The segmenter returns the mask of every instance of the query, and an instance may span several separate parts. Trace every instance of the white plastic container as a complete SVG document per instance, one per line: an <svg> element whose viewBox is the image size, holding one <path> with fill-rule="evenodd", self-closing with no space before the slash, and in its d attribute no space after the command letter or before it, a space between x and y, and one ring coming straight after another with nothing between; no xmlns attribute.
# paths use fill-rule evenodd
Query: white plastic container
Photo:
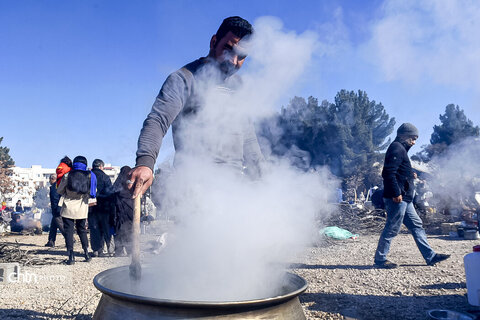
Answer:
<svg viewBox="0 0 480 320"><path fill-rule="evenodd" d="M480 245L478 245L473 247L473 252L466 255L465 254L464 261L466 278L466 282L468 299L469 304L476 306L480 306Z"/></svg>

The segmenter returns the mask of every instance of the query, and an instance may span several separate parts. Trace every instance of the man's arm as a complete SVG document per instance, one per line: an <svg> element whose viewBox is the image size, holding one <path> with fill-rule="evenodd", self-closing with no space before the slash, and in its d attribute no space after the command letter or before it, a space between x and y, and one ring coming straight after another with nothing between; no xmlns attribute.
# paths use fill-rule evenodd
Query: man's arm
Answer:
<svg viewBox="0 0 480 320"><path fill-rule="evenodd" d="M129 189L134 188L134 197L145 192L152 183L154 166L160 149L162 140L171 124L183 108L191 92L192 81L193 77L190 72L183 68L169 76L163 85L153 105L151 110L143 124L138 141L138 145L136 161L136 166L129 174L131 183Z"/></svg>

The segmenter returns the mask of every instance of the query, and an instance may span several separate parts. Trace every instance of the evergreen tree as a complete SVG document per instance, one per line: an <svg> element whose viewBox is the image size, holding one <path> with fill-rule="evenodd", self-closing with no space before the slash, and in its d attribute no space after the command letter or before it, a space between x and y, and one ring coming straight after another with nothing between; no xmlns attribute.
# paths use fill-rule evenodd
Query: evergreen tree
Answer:
<svg viewBox="0 0 480 320"><path fill-rule="evenodd" d="M445 114L438 116L442 124L434 126L430 141L430 145L424 146L422 151L416 154L414 158L427 162L435 155L439 155L446 151L449 146L460 142L469 137L479 137L480 129L478 126L474 126L473 122L467 118L463 110L453 104L446 105Z"/></svg>
<svg viewBox="0 0 480 320"><path fill-rule="evenodd" d="M10 177L12 173L11 167L13 167L15 163L9 154L9 148L0 146L0 197L3 202L5 200L4 197L7 193L13 192L13 182ZM0 137L0 145L3 140L3 137Z"/></svg>
<svg viewBox="0 0 480 320"><path fill-rule="evenodd" d="M272 147L272 153L283 156L288 156L294 164L306 169L320 165L327 165L333 173L344 180L344 188L363 186L367 187L378 183L379 179L374 177L370 174L373 164L382 160L383 156L380 152L389 145L390 139L386 140L393 130L395 119L389 117L382 104L369 100L367 94L361 90L357 92L342 90L336 95L334 104L324 101L319 105L317 99L310 97L306 100L299 97L294 97L286 108L282 108L281 113L263 125L259 134L267 139ZM346 181L354 181L354 186L347 186Z"/></svg>

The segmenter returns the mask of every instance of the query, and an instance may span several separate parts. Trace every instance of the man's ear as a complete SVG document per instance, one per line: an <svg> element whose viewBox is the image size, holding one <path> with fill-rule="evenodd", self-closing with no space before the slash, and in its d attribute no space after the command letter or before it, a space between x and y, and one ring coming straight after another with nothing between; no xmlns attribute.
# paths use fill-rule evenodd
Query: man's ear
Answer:
<svg viewBox="0 0 480 320"><path fill-rule="evenodd" d="M215 47L217 40L216 35L213 35L210 42L210 50L213 50Z"/></svg>

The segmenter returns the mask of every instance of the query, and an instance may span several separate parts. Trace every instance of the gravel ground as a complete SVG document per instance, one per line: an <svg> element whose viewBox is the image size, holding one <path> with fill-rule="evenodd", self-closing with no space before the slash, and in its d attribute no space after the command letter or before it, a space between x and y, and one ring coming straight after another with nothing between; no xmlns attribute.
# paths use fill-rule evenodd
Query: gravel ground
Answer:
<svg viewBox="0 0 480 320"><path fill-rule="evenodd" d="M436 251L453 255L450 259L433 267L426 266L410 234L401 234L393 241L390 259L400 264L399 269L389 270L373 269L372 260L379 235L361 235L357 240L329 241L328 245L308 248L307 256L294 263L293 271L308 280L309 286L306 292L300 297L307 319L426 319L426 310L439 308L459 311L480 310L469 305L466 298L465 276L463 266L463 258L478 241L454 240L440 236L429 236L429 242ZM0 242L19 243L22 249L28 250L39 257L55 258L55 264L40 266L26 266L21 268L21 275L34 274L38 279L25 280L14 283L0 284L0 319L91 319L101 295L92 284L93 277L100 272L115 266L129 264L129 258L95 258L89 263L84 262L82 257L78 254L76 265L69 266L62 263L65 259L65 247L61 244L55 248L47 248L43 247L47 240L47 234L37 236L11 235L0 237ZM78 240L75 251L81 251Z"/></svg>

